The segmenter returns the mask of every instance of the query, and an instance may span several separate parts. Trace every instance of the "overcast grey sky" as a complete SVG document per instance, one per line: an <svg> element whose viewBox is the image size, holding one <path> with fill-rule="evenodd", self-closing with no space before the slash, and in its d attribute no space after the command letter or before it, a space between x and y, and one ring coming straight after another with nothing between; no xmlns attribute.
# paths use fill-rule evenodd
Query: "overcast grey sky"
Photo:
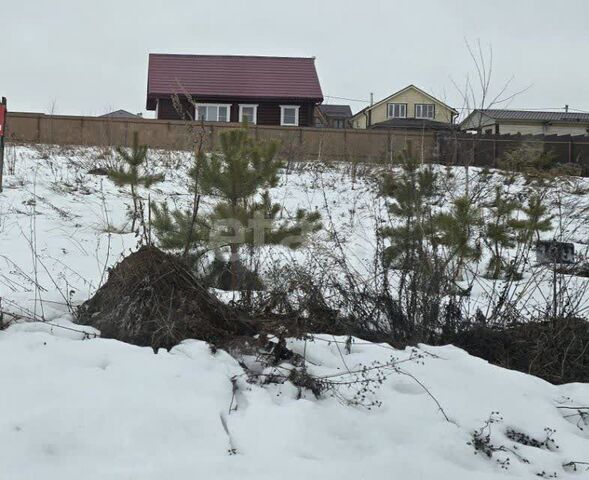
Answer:
<svg viewBox="0 0 589 480"><path fill-rule="evenodd" d="M247 0L100 0L0 0L0 94L8 97L10 110L42 112L65 114L101 114L120 107L135 113L145 109L148 52L316 56L316 63L324 95L366 99L372 91L376 100L413 83L457 108L463 105L451 79L462 84L467 73L473 74L473 65L464 44L465 39L494 47L494 84L497 88L514 75L512 92L530 86L528 90L515 98L509 107L539 109L558 108L568 104L573 108L589 111L589 0L490 0L485 2L456 0L338 0ZM364 104L325 98L331 103L350 103L356 112Z"/></svg>

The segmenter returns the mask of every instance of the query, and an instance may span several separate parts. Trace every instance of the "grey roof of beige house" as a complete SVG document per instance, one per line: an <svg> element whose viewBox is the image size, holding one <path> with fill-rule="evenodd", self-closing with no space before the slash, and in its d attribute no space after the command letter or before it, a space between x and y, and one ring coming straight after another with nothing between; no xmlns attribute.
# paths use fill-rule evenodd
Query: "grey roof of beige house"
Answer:
<svg viewBox="0 0 589 480"><path fill-rule="evenodd" d="M459 128L456 124L441 122L429 119L403 118L393 118L388 120L370 125L369 128L374 129L393 129L397 128L414 130L418 129L433 130L456 130Z"/></svg>

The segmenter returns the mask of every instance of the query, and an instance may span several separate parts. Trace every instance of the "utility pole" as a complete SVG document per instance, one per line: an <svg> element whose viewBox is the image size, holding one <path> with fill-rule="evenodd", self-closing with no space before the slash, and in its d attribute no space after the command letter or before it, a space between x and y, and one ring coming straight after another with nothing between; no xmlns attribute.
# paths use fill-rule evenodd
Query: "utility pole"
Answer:
<svg viewBox="0 0 589 480"><path fill-rule="evenodd" d="M4 158L4 153L6 122L7 101L6 97L2 97L2 100L0 104L0 193L3 189L3 180Z"/></svg>

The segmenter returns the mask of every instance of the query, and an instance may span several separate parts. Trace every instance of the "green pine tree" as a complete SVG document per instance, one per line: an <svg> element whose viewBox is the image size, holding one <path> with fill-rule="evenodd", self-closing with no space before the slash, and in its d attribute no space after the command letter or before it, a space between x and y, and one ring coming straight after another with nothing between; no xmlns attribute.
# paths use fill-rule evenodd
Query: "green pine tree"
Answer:
<svg viewBox="0 0 589 480"><path fill-rule="evenodd" d="M444 265L433 242L435 228L432 210L438 201L439 177L429 165L423 165L416 159L404 152L399 158L401 171L385 177L381 184L381 193L389 198L388 207L391 224L378 232L386 246L382 253L382 264L385 269L384 284L388 289L388 269L394 269L398 279L396 283L397 297L403 315L397 316L391 323L395 337L428 342L438 323L442 299L448 283Z"/></svg>
<svg viewBox="0 0 589 480"><path fill-rule="evenodd" d="M402 270L409 270L419 256L425 261L424 257L425 249L424 242L425 238L431 231L430 223L431 215L430 203L437 191L437 177L430 166L421 166L417 160L405 154L401 154L400 161L402 170L399 176L386 176L381 185L382 194L389 197L393 200L388 207L389 213L400 220L400 224L384 228L380 233L388 240L389 245L384 251L384 259L386 264Z"/></svg>
<svg viewBox="0 0 589 480"><path fill-rule="evenodd" d="M437 230L437 242L447 248L449 252L449 261L453 262L454 266L453 280L457 280L461 278L464 267L467 262L479 260L482 252L480 246L476 240L477 235L476 230L482 223L482 219L480 209L466 196L461 196L454 200L450 212L438 214L435 219L435 223Z"/></svg>
<svg viewBox="0 0 589 480"><path fill-rule="evenodd" d="M206 237L210 229L209 225L199 218L196 224L193 221L193 210L189 208L185 209L178 208L170 209L166 201L159 204L152 202L151 207L152 218L151 223L159 242L159 246L164 249L179 250L183 252L183 256L186 257L186 245L189 251Z"/></svg>
<svg viewBox="0 0 589 480"><path fill-rule="evenodd" d="M542 232L550 231L552 228L552 222L553 216L548 213L548 207L544 204L542 199L538 193L534 193L529 198L526 206L520 208L526 218L512 221L514 227L518 233L518 240L525 244L530 244L534 239L539 240Z"/></svg>
<svg viewBox="0 0 589 480"><path fill-rule="evenodd" d="M129 186L133 203L131 214L131 230L134 231L143 210L141 197L139 194L139 187L144 186L147 190L153 185L164 180L164 175L149 174L145 171L148 147L145 145L139 145L138 133L134 131L133 138L132 148L130 152L123 148L117 148L118 160L118 167L107 170L107 176L111 180L118 186L122 187Z"/></svg>
<svg viewBox="0 0 589 480"><path fill-rule="evenodd" d="M188 189L192 196L191 208L170 210L166 201L159 204L153 202L151 206L152 216L152 226L155 231L161 247L165 249L182 250L182 256L186 259L194 246L203 241L207 236L211 226L199 214L201 193L199 187L200 172L206 156L203 150L203 137L194 152L193 163L188 172L188 178L189 182Z"/></svg>
<svg viewBox="0 0 589 480"><path fill-rule="evenodd" d="M293 219L280 220L283 210L280 205L272 202L268 189L277 185L279 179L278 174L282 164L276 157L278 144L257 142L249 136L246 128L225 132L220 135L220 152L202 156L191 171L191 179L199 192L216 198L217 202L211 212L194 220L191 216L191 211L171 211L165 206L154 206L154 228L163 248L182 248L191 231L190 248L213 249L229 249L233 289L237 287L240 268L240 248L246 245L252 251L263 245L283 244L291 248L297 248L305 242L309 234L321 229L320 213L298 210Z"/></svg>
<svg viewBox="0 0 589 480"><path fill-rule="evenodd" d="M483 237L491 253L491 257L487 269L487 275L492 279L499 279L504 271L505 273L507 269L506 259L503 256L503 251L508 248L513 248L516 243L516 230L513 215L517 208L518 203L505 197L503 190L500 186L496 186L495 195L493 201L489 204L490 216L485 226Z"/></svg>

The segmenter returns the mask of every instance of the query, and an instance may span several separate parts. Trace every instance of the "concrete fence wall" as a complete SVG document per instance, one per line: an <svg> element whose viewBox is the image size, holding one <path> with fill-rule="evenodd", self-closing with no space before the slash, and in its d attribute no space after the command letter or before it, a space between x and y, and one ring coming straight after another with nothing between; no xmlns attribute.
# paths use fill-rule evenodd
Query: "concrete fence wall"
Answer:
<svg viewBox="0 0 589 480"><path fill-rule="evenodd" d="M574 163L582 167L582 175L589 175L589 136L560 136L484 135L478 137L463 133L372 130L285 127L252 125L248 127L251 135L261 140L280 140L280 155L287 160L321 160L366 161L377 163L392 163L400 152L405 149L425 162L459 165L469 164L475 166L501 167L501 159L504 154L526 143L541 145L544 150L552 153L557 163ZM131 146L134 132L138 132L140 142L154 148L185 150L192 149L202 125L194 122L153 120L140 118L122 119L80 116L68 116L13 112L8 114L6 133L8 142L68 145L103 146ZM207 147L214 150L219 147L219 136L222 132L240 127L236 124L220 123L205 123Z"/></svg>
<svg viewBox="0 0 589 480"><path fill-rule="evenodd" d="M186 150L193 148L200 124L181 121L168 121L148 119L122 119L80 116L67 116L12 112L7 115L7 141L17 143L30 143L97 146L129 146L132 142L134 132L138 132L140 142L154 148ZM395 131L351 130L316 128L306 128L252 125L248 127L251 135L259 139L280 140L281 155L291 160L314 160L319 159L358 160L380 162L391 161L401 150L406 149L430 162L437 156L435 135L431 132L421 134L408 131ZM209 148L215 149L218 145L220 132L238 128L237 124L205 123Z"/></svg>

